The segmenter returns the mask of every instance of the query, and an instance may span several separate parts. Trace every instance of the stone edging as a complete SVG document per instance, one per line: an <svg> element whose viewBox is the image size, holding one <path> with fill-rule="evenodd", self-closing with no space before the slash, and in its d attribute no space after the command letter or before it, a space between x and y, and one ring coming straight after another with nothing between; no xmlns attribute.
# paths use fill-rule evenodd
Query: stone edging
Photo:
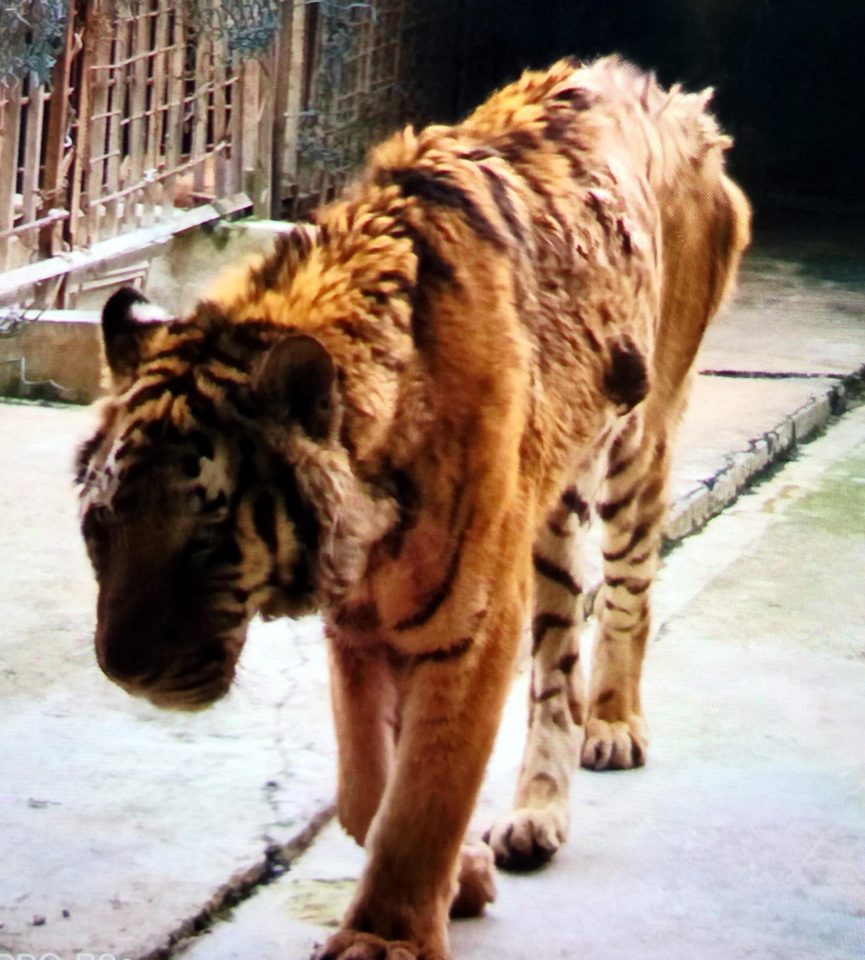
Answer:
<svg viewBox="0 0 865 960"><path fill-rule="evenodd" d="M865 365L850 373L839 377L836 383L786 416L772 429L751 440L747 449L725 455L725 466L672 503L663 535L667 543L675 543L699 530L711 519L731 504L764 472L787 457L799 446L814 438L828 423L832 416L837 416L860 401L865 379Z"/></svg>

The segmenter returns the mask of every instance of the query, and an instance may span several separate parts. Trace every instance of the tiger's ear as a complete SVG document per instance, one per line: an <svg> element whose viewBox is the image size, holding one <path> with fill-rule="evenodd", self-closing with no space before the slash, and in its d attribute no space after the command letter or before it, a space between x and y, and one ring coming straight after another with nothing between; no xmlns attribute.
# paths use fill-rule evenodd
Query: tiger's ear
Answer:
<svg viewBox="0 0 865 960"><path fill-rule="evenodd" d="M255 378L256 392L270 414L281 423L298 422L313 439L323 439L330 434L336 423L338 412L336 392L336 373L332 357L320 341L311 335L302 334L289 336L274 344L265 355Z"/></svg>
<svg viewBox="0 0 865 960"><path fill-rule="evenodd" d="M101 318L103 343L106 359L115 382L134 373L140 359L143 344L159 326L163 325L171 318L162 310L153 304L139 291L131 287L123 287L114 293L104 305Z"/></svg>

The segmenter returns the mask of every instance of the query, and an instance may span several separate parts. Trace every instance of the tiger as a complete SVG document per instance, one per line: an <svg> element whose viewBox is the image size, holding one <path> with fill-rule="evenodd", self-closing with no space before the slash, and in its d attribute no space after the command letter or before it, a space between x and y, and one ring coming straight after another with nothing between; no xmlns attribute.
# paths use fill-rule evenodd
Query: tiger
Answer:
<svg viewBox="0 0 865 960"><path fill-rule="evenodd" d="M341 925L316 952L317 960L448 960L450 914L480 913L494 895L493 868L531 869L547 862L567 839L569 779L578 765L597 771L638 767L646 760L647 736L640 697L641 667L650 633L650 594L662 533L672 446L704 329L731 291L750 233L750 206L723 163L731 143L707 108L711 90L690 95L613 56L583 64L564 59L545 71L527 71L457 124L402 129L373 149L355 183L264 252L219 274L186 316L163 311L133 288L120 288L105 304L100 321L108 380L97 427L76 458L82 530L98 584L94 651L101 670L124 689L169 709L200 710L230 690L251 618L322 614L337 742L337 813L342 826L366 851L366 864ZM528 733L512 811L494 822L482 846L463 843L525 635L532 656ZM601 584L592 591L582 561L593 517L601 527ZM580 631L591 616L596 641L589 671L580 661Z"/></svg>

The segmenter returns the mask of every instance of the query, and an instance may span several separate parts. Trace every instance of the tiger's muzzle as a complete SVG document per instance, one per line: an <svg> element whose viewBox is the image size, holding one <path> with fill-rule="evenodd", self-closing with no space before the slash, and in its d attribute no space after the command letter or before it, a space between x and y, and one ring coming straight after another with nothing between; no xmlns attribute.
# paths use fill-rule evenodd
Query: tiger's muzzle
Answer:
<svg viewBox="0 0 865 960"><path fill-rule="evenodd" d="M229 690L233 682L242 639L233 635L223 636L187 631L154 631L151 623L119 623L98 624L95 641L97 661L105 675L131 695L145 697L158 707L185 710L203 709L223 697Z"/></svg>

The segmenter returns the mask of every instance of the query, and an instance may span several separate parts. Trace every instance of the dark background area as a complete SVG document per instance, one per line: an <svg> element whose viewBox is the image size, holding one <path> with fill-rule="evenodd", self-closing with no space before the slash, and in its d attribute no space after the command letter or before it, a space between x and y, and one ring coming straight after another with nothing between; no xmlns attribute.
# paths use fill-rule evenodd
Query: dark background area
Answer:
<svg viewBox="0 0 865 960"><path fill-rule="evenodd" d="M729 158L733 173L757 201L769 206L810 207L837 212L865 213L865 0L465 0L461 74L456 112L462 114L526 66L541 67L566 54L586 59L616 51L644 68L654 70L664 85L679 81L689 90L715 86L714 112L737 143Z"/></svg>

